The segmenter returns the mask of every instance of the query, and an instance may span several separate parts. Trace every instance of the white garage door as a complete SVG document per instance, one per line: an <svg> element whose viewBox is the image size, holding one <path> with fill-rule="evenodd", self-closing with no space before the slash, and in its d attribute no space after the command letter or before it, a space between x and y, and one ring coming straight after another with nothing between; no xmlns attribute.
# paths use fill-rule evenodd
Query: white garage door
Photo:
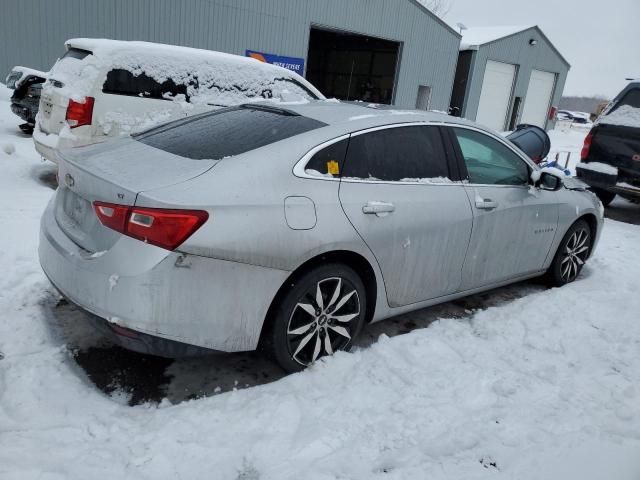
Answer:
<svg viewBox="0 0 640 480"><path fill-rule="evenodd" d="M525 99L522 116L521 115L520 123L532 124L544 128L546 124L555 82L555 74L538 70L532 70L528 88Z"/></svg>
<svg viewBox="0 0 640 480"><path fill-rule="evenodd" d="M481 91L479 105L476 117L476 121L481 124L497 130L504 130L516 71L516 65L493 61L487 61Z"/></svg>

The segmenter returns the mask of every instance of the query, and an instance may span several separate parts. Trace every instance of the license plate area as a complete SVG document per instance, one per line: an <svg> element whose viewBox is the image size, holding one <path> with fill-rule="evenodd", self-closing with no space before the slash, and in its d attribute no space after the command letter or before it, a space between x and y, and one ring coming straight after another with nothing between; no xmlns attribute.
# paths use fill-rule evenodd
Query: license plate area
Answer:
<svg viewBox="0 0 640 480"><path fill-rule="evenodd" d="M71 190L65 188L63 198L63 211L69 222L75 227L79 228L87 225L91 223L95 216L90 202L81 197Z"/></svg>

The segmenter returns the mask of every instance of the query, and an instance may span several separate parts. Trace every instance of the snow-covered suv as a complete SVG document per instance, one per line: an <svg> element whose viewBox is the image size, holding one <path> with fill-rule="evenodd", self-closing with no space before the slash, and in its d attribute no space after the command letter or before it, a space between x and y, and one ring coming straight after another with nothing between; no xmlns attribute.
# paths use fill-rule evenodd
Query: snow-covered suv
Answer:
<svg viewBox="0 0 640 480"><path fill-rule="evenodd" d="M155 124L219 107L266 99L307 100L325 98L316 88L299 75L283 68L250 58L212 51L144 42L135 42L98 39L72 39L65 42L66 52L53 67L43 88L33 137L37 151L46 159L56 161L55 153L57 149L92 144L114 137L142 131Z"/></svg>
<svg viewBox="0 0 640 480"><path fill-rule="evenodd" d="M640 80L632 82L609 104L585 139L581 155L581 163L576 166L577 176L588 184L606 206L618 195L631 200L640 200Z"/></svg>

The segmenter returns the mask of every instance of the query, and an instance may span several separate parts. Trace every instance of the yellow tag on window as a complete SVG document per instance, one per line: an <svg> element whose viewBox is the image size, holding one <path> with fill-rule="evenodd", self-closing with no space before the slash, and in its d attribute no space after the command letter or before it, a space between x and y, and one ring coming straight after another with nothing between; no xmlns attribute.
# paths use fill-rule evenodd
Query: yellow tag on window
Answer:
<svg viewBox="0 0 640 480"><path fill-rule="evenodd" d="M339 175L339 166L338 162L334 160L331 160L327 162L327 173L331 174L332 175Z"/></svg>

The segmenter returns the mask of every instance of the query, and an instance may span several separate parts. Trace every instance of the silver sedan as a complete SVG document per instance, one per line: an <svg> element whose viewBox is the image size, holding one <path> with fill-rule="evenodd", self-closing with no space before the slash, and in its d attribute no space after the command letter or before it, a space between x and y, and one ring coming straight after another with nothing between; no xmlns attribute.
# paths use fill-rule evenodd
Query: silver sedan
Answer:
<svg viewBox="0 0 640 480"><path fill-rule="evenodd" d="M59 152L59 187L42 217L39 255L44 271L61 294L90 313L95 324L128 348L166 356L178 356L208 350L227 352L266 349L288 371L300 370L322 357L347 348L366 323L543 274L555 286L573 282L596 246L604 222L600 201L579 182L540 169L509 141L473 123L436 113L390 110L320 100L302 105L254 104L216 111L160 126L132 138Z"/></svg>

